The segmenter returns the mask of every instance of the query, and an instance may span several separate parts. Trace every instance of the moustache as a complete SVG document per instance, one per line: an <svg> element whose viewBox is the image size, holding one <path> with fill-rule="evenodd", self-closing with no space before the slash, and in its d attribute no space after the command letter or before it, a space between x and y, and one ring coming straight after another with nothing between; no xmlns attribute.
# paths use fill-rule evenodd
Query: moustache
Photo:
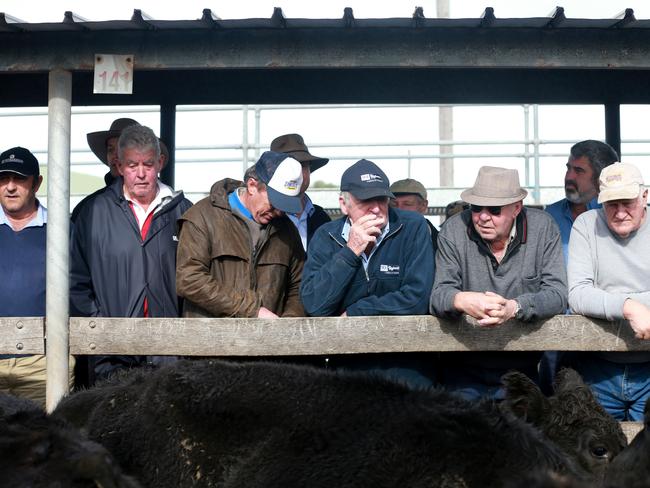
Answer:
<svg viewBox="0 0 650 488"><path fill-rule="evenodd" d="M565 180L565 188L571 186L577 189L577 182L573 180Z"/></svg>

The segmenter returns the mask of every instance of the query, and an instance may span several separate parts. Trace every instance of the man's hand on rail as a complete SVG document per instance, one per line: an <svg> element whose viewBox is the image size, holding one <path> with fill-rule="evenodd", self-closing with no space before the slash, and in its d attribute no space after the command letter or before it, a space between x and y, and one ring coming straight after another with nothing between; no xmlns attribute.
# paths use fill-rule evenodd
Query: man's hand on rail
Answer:
<svg viewBox="0 0 650 488"><path fill-rule="evenodd" d="M489 291L484 293L478 292L460 292L454 296L454 307L459 311L467 314L477 319L480 326L488 327L497 326L502 324L514 316L516 308L516 302L513 300L509 300L495 293Z"/></svg>
<svg viewBox="0 0 650 488"><path fill-rule="evenodd" d="M635 337L639 339L650 339L650 309L640 302L629 298L624 302L623 309L624 318L628 320L632 328L635 333Z"/></svg>
<svg viewBox="0 0 650 488"><path fill-rule="evenodd" d="M277 315L268 309L264 307L260 307L260 308L258 312L258 318L278 318L278 315Z"/></svg>

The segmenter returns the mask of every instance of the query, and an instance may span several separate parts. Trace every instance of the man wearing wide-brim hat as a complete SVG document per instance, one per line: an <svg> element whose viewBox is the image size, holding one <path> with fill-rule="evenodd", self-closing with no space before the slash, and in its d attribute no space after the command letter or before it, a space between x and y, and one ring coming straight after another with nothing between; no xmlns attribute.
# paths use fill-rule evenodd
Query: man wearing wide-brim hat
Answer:
<svg viewBox="0 0 650 488"><path fill-rule="evenodd" d="M127 127L140 124L136 120L129 118L118 118L112 122L108 130L98 131L92 132L87 134L87 141L91 150L103 164L109 166L110 171L105 177L106 184L109 185L119 174L117 167L118 155L117 146L117 142L123 130ZM164 167L169 158L169 152L167 147L162 140L159 139L160 147L163 158L162 163L162 167Z"/></svg>
<svg viewBox="0 0 650 488"><path fill-rule="evenodd" d="M129 118L118 118L112 122L108 130L98 131L92 132L87 134L87 141L91 150L101 162L109 167L109 172L105 174L104 179L106 186L87 196L78 203L73 210L71 217L72 223L76 222L78 215L85 205L99 194L104 192L115 180L119 176L118 163L118 140L124 129L134 125L140 125L136 120ZM159 143L161 152L161 171L169 159L169 152L167 147L162 140L159 139Z"/></svg>
<svg viewBox="0 0 650 488"><path fill-rule="evenodd" d="M517 170L485 166L480 168L474 186L462 192L461 199L471 207L450 218L441 229L438 240L438 252L436 258L436 276L431 297L430 310L432 314L444 318L455 318L464 313L476 319L480 327L496 327L509 320L534 321L564 313L567 305L567 281L559 229L550 215L540 210L522 207L527 191L521 188ZM500 376L511 369L518 369L537 381L537 365L541 353L463 353L462 358L452 354L445 356L445 386L468 398L476 398L486 395L499 398L500 393Z"/></svg>
<svg viewBox="0 0 650 488"><path fill-rule="evenodd" d="M298 134L285 134L274 139L270 147L271 151L287 154L299 162L302 167L303 182L300 189L300 195L302 203L302 210L297 213L287 213L287 215L297 228L306 252L308 244L317 228L331 220L323 208L317 205L313 204L306 192L310 184L310 174L328 163L329 159L312 155L309 151L302 136Z"/></svg>

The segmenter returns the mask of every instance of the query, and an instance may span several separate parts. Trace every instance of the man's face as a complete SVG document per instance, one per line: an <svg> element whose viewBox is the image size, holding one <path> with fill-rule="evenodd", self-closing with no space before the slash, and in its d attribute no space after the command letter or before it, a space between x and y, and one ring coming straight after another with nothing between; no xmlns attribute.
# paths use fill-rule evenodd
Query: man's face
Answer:
<svg viewBox="0 0 650 488"><path fill-rule="evenodd" d="M111 175L115 177L119 176L119 171L117 167L118 159L118 149L117 151L118 143L118 137L114 137L107 139L106 143L107 153L107 160L111 174Z"/></svg>
<svg viewBox="0 0 650 488"><path fill-rule="evenodd" d="M11 217L19 218L27 215L35 209L35 195L39 188L42 181L42 176L39 176L35 183L34 176L27 177L10 172L0 173L0 203L5 213Z"/></svg>
<svg viewBox="0 0 650 488"><path fill-rule="evenodd" d="M633 232L639 229L646 217L646 210L648 190L646 189L638 198L614 200L603 203L603 206L608 226L610 230L621 238L626 238Z"/></svg>
<svg viewBox="0 0 650 488"><path fill-rule="evenodd" d="M300 190L300 194L303 195L309 187L310 183L310 172L311 174L309 162L301 162L302 172L303 181Z"/></svg>
<svg viewBox="0 0 650 488"><path fill-rule="evenodd" d="M593 170L586 155L575 159L570 156L566 165L567 169L565 176L565 192L567 200L572 203L577 204L586 204L598 194L598 189L594 180Z"/></svg>
<svg viewBox="0 0 650 488"><path fill-rule="evenodd" d="M346 203L342 196L339 200L342 213L348 217L353 224L355 222L364 215L373 214L377 217L383 218L384 222L384 227L388 220L387 216L388 212L388 197L377 197L364 200L359 200L351 194L349 196L349 202Z"/></svg>
<svg viewBox="0 0 650 488"><path fill-rule="evenodd" d="M281 217L284 213L272 206L269 200L265 185L262 184L251 178L247 182L247 189L248 197L246 202L246 206L253 218L258 224L265 225L275 218Z"/></svg>
<svg viewBox="0 0 650 488"><path fill-rule="evenodd" d="M397 208L404 210L408 210L417 212L424 215L427 211L428 201L424 199L420 196L415 194L406 194L404 195L398 195L393 199L391 201L391 205Z"/></svg>
<svg viewBox="0 0 650 488"><path fill-rule="evenodd" d="M142 205L147 205L151 203L157 194L157 188L158 174L161 169L161 159L155 157L155 151L151 149L143 151L135 148L128 148L123 151L123 156L118 163L118 169L124 180L124 184L126 191L131 198Z"/></svg>
<svg viewBox="0 0 650 488"><path fill-rule="evenodd" d="M473 209L471 213L474 227L484 241L490 242L507 240L517 215L521 212L522 206L522 202L517 202L508 205L502 206L499 215L495 215L489 211L490 207L484 207L478 212Z"/></svg>

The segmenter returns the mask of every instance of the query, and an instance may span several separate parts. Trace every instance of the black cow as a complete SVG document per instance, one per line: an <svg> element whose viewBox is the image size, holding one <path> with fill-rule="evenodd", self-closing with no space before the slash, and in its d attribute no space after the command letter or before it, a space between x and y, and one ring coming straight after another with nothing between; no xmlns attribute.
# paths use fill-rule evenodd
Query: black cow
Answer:
<svg viewBox="0 0 650 488"><path fill-rule="evenodd" d="M628 447L621 452L612 463L606 475L605 484L606 488L650 488L650 402L646 401L644 409L644 427L634 438Z"/></svg>
<svg viewBox="0 0 650 488"><path fill-rule="evenodd" d="M68 427L63 421L47 417L40 406L27 400L0 393L0 485L4 488L61 488L65 487L76 488L135 488L139 486L134 480L124 475L107 450L96 443L86 439L75 429Z"/></svg>
<svg viewBox="0 0 650 488"><path fill-rule="evenodd" d="M541 431L570 458L578 462L580 466L598 480L602 480L611 460L626 446L627 441L620 426L599 404L588 387L576 371L567 368L561 370L556 377L553 396L547 399L535 384L526 376L516 373L507 373L503 379L507 392L504 407L535 426Z"/></svg>
<svg viewBox="0 0 650 488"><path fill-rule="evenodd" d="M551 442L540 430L491 402L470 403L442 390L418 391L380 378L273 363L233 363L216 361L182 361L150 373L136 372L64 399L55 412L88 432L90 437L106 446L146 487L217 486L225 488L322 487L350 488L501 487L508 481L518 481L534 470L564 473L588 480L600 478L601 469L579 458L594 455L602 466L623 447L624 437L616 421L604 415L591 416L590 435L574 431L575 445L569 449ZM547 417L562 425L552 433L584 427L561 405L573 390L580 390L572 407L577 414L587 409L601 410L582 383L574 384L577 374L564 374L559 380L557 397L547 400L536 390L530 395L529 382L516 372L506 377L506 385L513 393L506 404L542 427L554 424ZM593 451L597 444L608 451Z"/></svg>

